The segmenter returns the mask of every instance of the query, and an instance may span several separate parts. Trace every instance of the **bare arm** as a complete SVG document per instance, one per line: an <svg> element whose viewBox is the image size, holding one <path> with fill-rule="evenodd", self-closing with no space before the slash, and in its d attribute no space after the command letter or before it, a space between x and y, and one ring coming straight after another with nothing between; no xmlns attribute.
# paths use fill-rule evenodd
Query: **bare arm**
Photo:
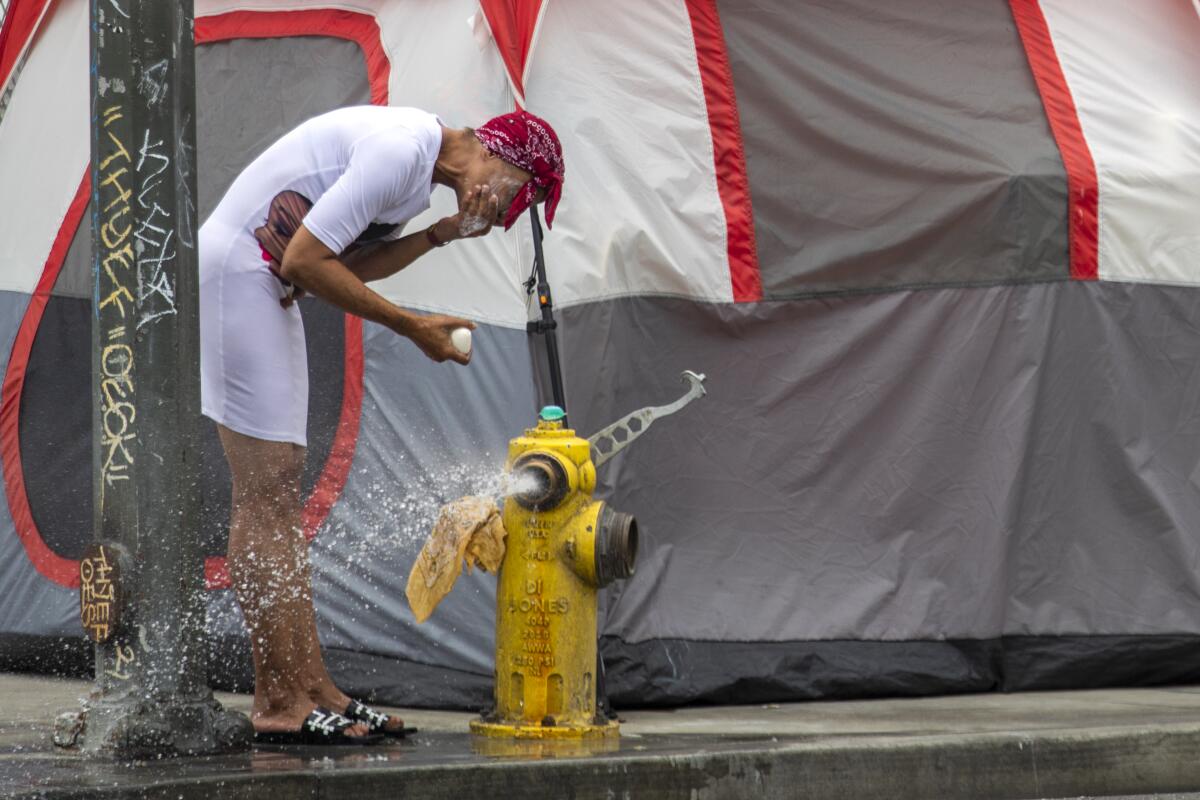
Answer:
<svg viewBox="0 0 1200 800"><path fill-rule="evenodd" d="M280 270L282 277L349 313L386 326L395 332L412 340L427 356L436 361L452 360L464 365L470 361L470 354L461 354L450 342L450 332L462 326L472 330L476 326L468 320L442 315L418 315L398 307L367 287L360 276L302 225L296 231L285 251ZM418 235L414 234L392 243L398 246ZM409 263L431 247L427 242L422 251L411 257ZM401 264L394 272L408 264Z"/></svg>
<svg viewBox="0 0 1200 800"><path fill-rule="evenodd" d="M397 240L364 248L345 257L345 263L363 283L388 277L403 269L434 248L423 229ZM441 219L432 226L436 239L443 243L486 235L490 231L498 213L498 198L486 184L469 190L458 213Z"/></svg>
<svg viewBox="0 0 1200 800"><path fill-rule="evenodd" d="M417 232L406 235L400 239L366 246L344 256L342 261L364 283L389 277L403 269L434 248L428 239L425 228ZM440 228L435 224L434 229L439 241L445 241L437 232Z"/></svg>

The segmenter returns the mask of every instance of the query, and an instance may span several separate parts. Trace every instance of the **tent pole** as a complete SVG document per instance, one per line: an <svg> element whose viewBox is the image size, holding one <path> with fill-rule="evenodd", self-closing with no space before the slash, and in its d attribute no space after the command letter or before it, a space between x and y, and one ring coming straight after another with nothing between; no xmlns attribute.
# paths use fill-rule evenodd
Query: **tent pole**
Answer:
<svg viewBox="0 0 1200 800"><path fill-rule="evenodd" d="M536 205L529 208L535 256L535 267L536 287L541 316L539 320L527 322L527 332L544 336L547 353L553 403L566 411L566 404L556 334L557 323L553 314L552 296L546 273L542 244L543 234ZM569 427L567 417L563 417L563 427Z"/></svg>
<svg viewBox="0 0 1200 800"><path fill-rule="evenodd" d="M149 757L218 752L250 745L250 720L220 707L207 684L203 558L198 536L199 343L195 158L195 91L192 0L147 3L130 0L91 0L91 186L93 275L92 358L94 542L80 560L80 620L95 645L95 688L79 713L60 716L54 742L100 756Z"/></svg>

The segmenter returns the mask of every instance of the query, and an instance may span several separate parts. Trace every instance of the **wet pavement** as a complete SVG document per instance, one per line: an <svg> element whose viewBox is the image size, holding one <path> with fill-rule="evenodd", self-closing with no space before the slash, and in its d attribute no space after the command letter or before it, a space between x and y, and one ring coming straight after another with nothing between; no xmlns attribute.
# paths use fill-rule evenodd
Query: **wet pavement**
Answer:
<svg viewBox="0 0 1200 800"><path fill-rule="evenodd" d="M244 754L128 762L98 761L46 747L0 749L0 796L51 798L162 797L178 798L273 797L322 797L351 793L355 798L380 797L503 797L541 785L540 797L577 796L606 796L612 782L609 773L645 770L647 764L671 765L698 752L715 755L768 751L783 744L769 739L653 735L596 746L562 742L493 743L462 733L424 733L412 740L360 747L257 747ZM719 775L702 769L689 776L687 790L701 790ZM546 774L530 775L531 766Z"/></svg>
<svg viewBox="0 0 1200 800"><path fill-rule="evenodd" d="M501 798L505 797L636 798L1042 798L1152 795L1165 798L1200 798L1200 752L1200 688L1136 689L793 704L624 712L621 738L614 742L508 742L473 737L465 731L472 714L401 709L406 721L422 729L413 739L365 747L262 747L232 755L125 762L91 758L53 747L49 738L56 714L75 708L89 683L0 673L0 797L10 798L303 798L342 797ZM250 703L246 695L216 694L227 707L245 711Z"/></svg>

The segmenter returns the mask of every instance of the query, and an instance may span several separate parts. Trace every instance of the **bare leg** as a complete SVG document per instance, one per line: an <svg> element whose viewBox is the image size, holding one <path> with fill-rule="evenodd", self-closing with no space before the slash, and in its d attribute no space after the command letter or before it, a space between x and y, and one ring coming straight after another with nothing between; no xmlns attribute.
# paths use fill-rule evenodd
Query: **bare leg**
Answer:
<svg viewBox="0 0 1200 800"><path fill-rule="evenodd" d="M249 630L255 673L255 692L251 722L260 731L295 731L317 704L340 713L351 700L336 688L328 674L320 652L313 604L308 546L301 529L301 504L299 483L306 450L295 444L264 441L217 426L233 476L233 498L227 562L234 590ZM349 735L364 735L368 730L363 723L346 730Z"/></svg>

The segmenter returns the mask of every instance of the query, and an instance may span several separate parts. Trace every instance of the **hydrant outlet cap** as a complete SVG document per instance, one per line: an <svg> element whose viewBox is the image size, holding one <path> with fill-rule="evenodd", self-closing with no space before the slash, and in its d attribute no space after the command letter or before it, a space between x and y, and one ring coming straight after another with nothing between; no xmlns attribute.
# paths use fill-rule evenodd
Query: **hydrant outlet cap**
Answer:
<svg viewBox="0 0 1200 800"><path fill-rule="evenodd" d="M565 412L561 407L554 405L549 405L542 408L539 414L539 419L546 421L559 421L565 417Z"/></svg>

